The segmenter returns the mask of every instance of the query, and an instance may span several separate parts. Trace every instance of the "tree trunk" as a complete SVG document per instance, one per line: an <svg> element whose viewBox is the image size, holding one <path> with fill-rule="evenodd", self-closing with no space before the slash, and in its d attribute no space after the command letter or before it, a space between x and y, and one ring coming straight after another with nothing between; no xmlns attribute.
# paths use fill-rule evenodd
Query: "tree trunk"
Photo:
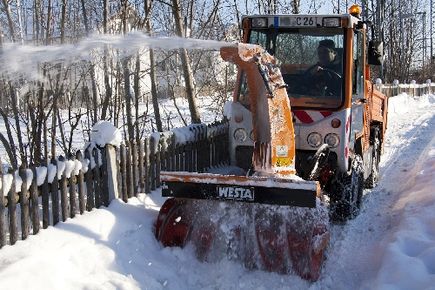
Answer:
<svg viewBox="0 0 435 290"><path fill-rule="evenodd" d="M35 0L34 3L34 19L33 17L34 32L36 36L36 44L40 43L39 42L40 32L40 0Z"/></svg>
<svg viewBox="0 0 435 290"><path fill-rule="evenodd" d="M104 73L105 96L102 103L102 107L101 120L105 120L111 97L112 97L112 90L109 79L108 57L109 53L108 52L107 46L105 46L104 51L103 59ZM106 35L107 32L107 28L108 9L108 0L104 0L103 3L103 31Z"/></svg>
<svg viewBox="0 0 435 290"><path fill-rule="evenodd" d="M24 37L23 32L24 31L23 26L21 9L21 4L20 0L16 0L17 11L18 25L20 41L23 45L24 41Z"/></svg>
<svg viewBox="0 0 435 290"><path fill-rule="evenodd" d="M92 124L95 124L98 120L98 95L96 81L95 73L95 69L93 64L91 60L90 67L90 73L91 79L92 93L93 113L93 117ZM90 29L89 27L87 14L86 10L85 1L81 0L81 4L83 19L84 24L87 37L89 34Z"/></svg>
<svg viewBox="0 0 435 290"><path fill-rule="evenodd" d="M140 78L140 53L138 52L137 51L135 69L134 78L134 82L133 86L135 98L135 114L136 118L134 124L135 131L136 141L139 141L139 124L138 120L139 112L140 89L140 82L139 84Z"/></svg>
<svg viewBox="0 0 435 290"><path fill-rule="evenodd" d="M132 98L130 90L130 71L128 65L129 61L127 57L123 59L124 82L125 106L125 109L127 121L128 139L129 140L134 140L134 128L132 122L132 107L131 102Z"/></svg>
<svg viewBox="0 0 435 290"><path fill-rule="evenodd" d="M48 0L47 17L46 34L46 45L49 45L50 43L50 34L51 18L52 8L51 4L51 0Z"/></svg>
<svg viewBox="0 0 435 290"><path fill-rule="evenodd" d="M300 12L300 0L292 0L291 7L292 5L292 13L295 14L299 14Z"/></svg>
<svg viewBox="0 0 435 290"><path fill-rule="evenodd" d="M62 45L65 41L65 26L66 14L66 10L67 0L62 0L61 18L60 32L61 34L61 43Z"/></svg>
<svg viewBox="0 0 435 290"><path fill-rule="evenodd" d="M8 22L10 32L11 36L12 42L15 42L16 41L15 37L15 33L14 24L12 18L11 11L8 0L2 0L4 8Z"/></svg>
<svg viewBox="0 0 435 290"><path fill-rule="evenodd" d="M151 93L152 101L154 112L155 122L156 120L157 131L162 132L163 129L158 101L157 83L155 65L155 60L154 53L153 49L149 49L150 71ZM151 35L151 17L152 1L144 1L145 15L145 24L146 32Z"/></svg>
<svg viewBox="0 0 435 290"><path fill-rule="evenodd" d="M161 118L159 107L158 99L156 74L155 71L155 61L153 48L149 50L150 66L150 70L151 90L152 102L154 111L154 115L156 123L157 129L157 131L162 132L163 132L163 128Z"/></svg>
<svg viewBox="0 0 435 290"><path fill-rule="evenodd" d="M193 75L187 51L186 49L182 48L180 51L180 55L185 83L186 89L186 95L188 100L190 113L191 113L191 123L201 123L200 116L196 105L193 80ZM179 37L183 37L183 25L179 0L172 0L172 8L173 14L175 19L176 33Z"/></svg>
<svg viewBox="0 0 435 290"><path fill-rule="evenodd" d="M86 11L85 2L84 0L79 1L81 2L82 13L83 17L84 26L85 26L86 35L88 35L89 31L88 20Z"/></svg>
<svg viewBox="0 0 435 290"><path fill-rule="evenodd" d="M17 136L19 148L21 163L22 164L26 166L27 162L24 146L22 139L21 127L20 124L19 117L19 113L17 95L14 90L14 88L11 83L9 85L10 93L12 108L14 115L15 124L17 133Z"/></svg>

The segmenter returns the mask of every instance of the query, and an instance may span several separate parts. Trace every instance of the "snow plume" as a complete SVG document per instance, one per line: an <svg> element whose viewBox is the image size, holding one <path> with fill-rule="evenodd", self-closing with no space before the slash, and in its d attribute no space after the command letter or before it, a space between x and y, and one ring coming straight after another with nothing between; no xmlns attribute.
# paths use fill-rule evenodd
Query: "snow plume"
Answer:
<svg viewBox="0 0 435 290"><path fill-rule="evenodd" d="M120 57L132 54L140 49L146 48L171 50L180 48L217 50L224 46L232 46L236 44L226 42L175 37L152 37L140 32L132 32L126 35L113 35L95 34L75 44L46 46L40 46L22 45L15 43L7 43L2 45L2 54L0 57L0 62L3 73L9 74L9 77L16 78L22 75L32 79L40 79L41 77L37 72L37 68L41 63L54 62L74 63L83 60L91 60L92 52L101 51L106 47L117 49L124 53Z"/></svg>

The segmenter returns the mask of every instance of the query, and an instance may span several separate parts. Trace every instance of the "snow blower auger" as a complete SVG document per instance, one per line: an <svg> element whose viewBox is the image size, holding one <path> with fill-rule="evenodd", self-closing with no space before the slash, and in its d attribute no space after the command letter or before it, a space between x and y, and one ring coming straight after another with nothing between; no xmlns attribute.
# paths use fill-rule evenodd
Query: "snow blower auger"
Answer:
<svg viewBox="0 0 435 290"><path fill-rule="evenodd" d="M242 84L244 99L232 104L232 116L240 126L240 131L229 138L251 139L253 144L250 150L229 150L233 159L251 160L250 168L242 176L205 173L173 172L161 172L162 196L171 197L162 206L155 225L155 233L158 240L165 246L175 246L182 247L191 244L200 260L212 262L225 257L234 260L241 260L246 267L281 273L296 273L306 279L314 281L319 277L325 249L329 241L328 227L329 223L328 212L322 201L322 192L317 181L305 180L297 176L294 166L295 152L294 130L289 99L286 92L286 86L274 58L258 45L238 44L238 46L221 48L222 59L236 64L245 80ZM252 128L250 135L244 128Z"/></svg>

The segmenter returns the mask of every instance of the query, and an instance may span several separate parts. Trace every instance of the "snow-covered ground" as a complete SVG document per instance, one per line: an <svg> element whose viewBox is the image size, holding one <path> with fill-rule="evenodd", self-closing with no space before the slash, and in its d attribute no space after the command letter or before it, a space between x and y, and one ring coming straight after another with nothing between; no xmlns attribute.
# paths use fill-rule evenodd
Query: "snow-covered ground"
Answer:
<svg viewBox="0 0 435 290"><path fill-rule="evenodd" d="M390 99L389 129L381 165L381 181L378 187L365 193L363 209L359 216L345 225L334 225L331 230L332 238L321 277L316 283L309 283L294 275L281 275L259 271L248 271L238 264L226 260L215 264L202 263L196 260L191 249L162 248L153 237L152 227L162 201L159 191L133 198L126 204L116 200L106 209L96 210L43 231L25 241L20 241L14 246L7 246L0 250L0 289L435 289L435 95L412 99L404 94Z"/></svg>

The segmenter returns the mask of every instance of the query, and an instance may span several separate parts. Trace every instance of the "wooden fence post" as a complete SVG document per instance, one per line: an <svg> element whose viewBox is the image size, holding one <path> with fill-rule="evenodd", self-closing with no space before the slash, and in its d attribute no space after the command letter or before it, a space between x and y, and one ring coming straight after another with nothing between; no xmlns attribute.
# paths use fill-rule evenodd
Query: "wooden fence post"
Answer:
<svg viewBox="0 0 435 290"><path fill-rule="evenodd" d="M161 142L163 142L164 141L160 139L164 138L163 137L159 138L159 142L156 142L155 161L155 188L160 187L160 181L161 163Z"/></svg>
<svg viewBox="0 0 435 290"><path fill-rule="evenodd" d="M117 156L116 149L113 145L107 144L106 147L106 167L105 169L107 173L105 182L107 186L108 193L108 198L106 206L108 206L112 200L119 198L118 183L118 179L117 172L118 174L117 165Z"/></svg>
<svg viewBox="0 0 435 290"><path fill-rule="evenodd" d="M181 159L183 155L181 154L183 154L182 147L183 149L182 145L176 144L178 145L174 145L175 149L174 148L175 157L175 161L174 165L175 167L175 171L181 171Z"/></svg>
<svg viewBox="0 0 435 290"><path fill-rule="evenodd" d="M48 171L47 174L41 188L42 190L42 202L43 222L43 229L45 229L49 226L50 222L49 211L49 192L48 175ZM48 167L47 161L44 161L42 165ZM56 175L55 179L56 177L57 179L57 173Z"/></svg>
<svg viewBox="0 0 435 290"><path fill-rule="evenodd" d="M61 176L60 185L60 193L61 191L60 197L62 220L64 223L67 219L68 217L68 196L67 192L68 182L65 174L65 170L64 169ZM65 158L62 156L59 157L59 162L66 162ZM56 174L54 179L58 178L58 174Z"/></svg>
<svg viewBox="0 0 435 290"><path fill-rule="evenodd" d="M86 187L86 192L87 196L86 203L86 211L90 211L94 208L95 204L94 197L93 174L91 166L91 152L89 147L85 151L85 158L90 161L89 162L87 172L85 173Z"/></svg>
<svg viewBox="0 0 435 290"><path fill-rule="evenodd" d="M132 181L133 187L132 185L133 196L137 197L138 191L138 155L137 148L138 150L138 145L132 140L131 142L130 140L131 149L131 153L132 163L131 161L132 169Z"/></svg>
<svg viewBox="0 0 435 290"><path fill-rule="evenodd" d="M175 134L171 134L170 143L169 149L168 150L170 158L168 159L170 159L169 163L170 163L168 171L175 171L176 169L177 152L176 151L176 138Z"/></svg>
<svg viewBox="0 0 435 290"><path fill-rule="evenodd" d="M127 168L126 161L126 148L124 144L121 144L121 146L120 151L121 149L120 155L121 163L120 167L121 175L121 191L122 199L124 202L128 202L127 187L127 183L126 172Z"/></svg>
<svg viewBox="0 0 435 290"><path fill-rule="evenodd" d="M94 180L93 179L94 184L95 198L95 207L98 208L101 206L101 178L100 171L99 156L99 152L97 148L94 148L92 154L94 160L95 166L93 170L93 174Z"/></svg>
<svg viewBox="0 0 435 290"><path fill-rule="evenodd" d="M108 181L108 177L107 152L107 146L103 147L105 148L100 149L100 152L102 161L102 165L100 170L101 174L101 195L100 200L101 198L101 204L105 206L107 208L110 202L109 199L109 189L107 179Z"/></svg>
<svg viewBox="0 0 435 290"><path fill-rule="evenodd" d="M9 232L10 244L13 245L17 242L18 233L16 215L16 187L15 183L16 181L14 172L12 172L12 177L13 177L11 186L8 195L8 201L9 223Z"/></svg>
<svg viewBox="0 0 435 290"><path fill-rule="evenodd" d="M150 189L151 191L156 189L156 141L153 135L150 137L149 156L149 172Z"/></svg>
<svg viewBox="0 0 435 290"><path fill-rule="evenodd" d="M85 210L85 199L84 197L85 191L84 176L83 169L80 169L77 176L78 195L79 203L79 210L80 214L83 214ZM81 162L83 161L83 157L81 152L80 150L76 152L76 161L77 159L80 163Z"/></svg>
<svg viewBox="0 0 435 290"><path fill-rule="evenodd" d="M3 174L1 158L0 160L0 176L2 183L0 193L0 249L4 246L6 245L6 239L5 218L5 203L6 205L5 198L5 190L4 185L6 184L5 179L5 175Z"/></svg>
<svg viewBox="0 0 435 290"><path fill-rule="evenodd" d="M139 166L138 165L139 170L138 175L139 173L139 182L138 186L140 191L142 192L145 190L144 181L145 183L144 176L144 142L143 142L140 140L138 140L139 152L139 156L138 160Z"/></svg>
<svg viewBox="0 0 435 290"><path fill-rule="evenodd" d="M20 189L20 194L21 220L21 224L22 240L25 240L29 234L30 230L29 204L29 196L27 188L27 172L26 170L22 165L19 170L19 174L22 180L21 191Z"/></svg>
<svg viewBox="0 0 435 290"><path fill-rule="evenodd" d="M194 169L194 165L193 167L194 161L194 150L192 142L188 141L186 145L184 147L185 151L184 156L184 170L190 172L192 172Z"/></svg>
<svg viewBox="0 0 435 290"><path fill-rule="evenodd" d="M150 140L147 136L144 141L144 178L145 192L146 194L150 193L150 154Z"/></svg>
<svg viewBox="0 0 435 290"><path fill-rule="evenodd" d="M127 141L126 142L126 176L127 194L128 198L131 198L133 195L133 187L132 168L132 163L131 154L132 152L131 147L131 143Z"/></svg>
<svg viewBox="0 0 435 290"><path fill-rule="evenodd" d="M39 218L39 207L38 200L37 179L37 172L35 167L32 167L32 170L34 178L32 179L32 183L30 188L31 202L31 218L32 222L33 234L36 235L39 231L40 224L39 223L40 219ZM47 169L47 175L48 173L48 167Z"/></svg>
<svg viewBox="0 0 435 290"><path fill-rule="evenodd" d="M163 133L159 140L159 147L160 157L160 167L161 171L166 171L168 167L168 142L166 137Z"/></svg>
<svg viewBox="0 0 435 290"><path fill-rule="evenodd" d="M70 208L69 206L70 212L70 218L74 218L75 217L76 209L76 176L74 175L74 171L73 169L69 178L69 202ZM74 156L70 156L70 161L74 161Z"/></svg>
<svg viewBox="0 0 435 290"><path fill-rule="evenodd" d="M52 203L52 209L53 225L56 225L60 220L59 196L59 183L57 175L57 163L56 159L52 158L51 163L54 167L54 169L56 173L51 184L50 188ZM47 175L46 177L48 181L48 179L49 169L47 165Z"/></svg>

